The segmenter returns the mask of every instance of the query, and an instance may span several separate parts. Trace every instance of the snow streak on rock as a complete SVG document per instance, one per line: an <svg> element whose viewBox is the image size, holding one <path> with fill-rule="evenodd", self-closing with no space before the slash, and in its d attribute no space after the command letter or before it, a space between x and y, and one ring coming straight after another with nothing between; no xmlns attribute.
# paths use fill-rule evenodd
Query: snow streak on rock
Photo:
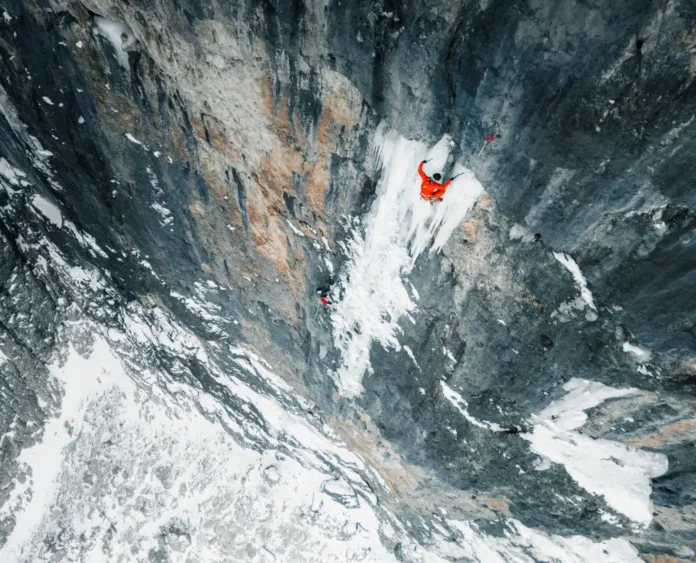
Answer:
<svg viewBox="0 0 696 563"><path fill-rule="evenodd" d="M32 198L32 205L47 219L58 228L62 227L63 222L61 213L58 207L43 197L35 194Z"/></svg>
<svg viewBox="0 0 696 563"><path fill-rule="evenodd" d="M588 321L593 321L597 320L597 309L586 279L582 273L579 267L573 258L566 254L562 253L554 252L553 255L571 274L578 290L580 293L579 297L572 301L561 304L561 305L556 313L563 322L569 320L569 313L574 309L582 310L587 307L590 309L585 316Z"/></svg>
<svg viewBox="0 0 696 563"><path fill-rule="evenodd" d="M431 159L425 166L426 173L444 172L453 143L447 135L429 151L423 143L407 140L381 126L375 141L382 170L375 201L364 223L364 229L355 228L347 245L349 256L347 266L339 278L340 299L332 314L334 342L342 355L342 363L334 375L340 394L351 397L362 393L362 378L366 371L371 373L370 349L373 342L377 342L386 348L399 349L399 320L417 307L407 292L406 279L417 259L427 248L436 253L442 248L484 191L472 172L457 163L451 175L463 174L449 187L442 203L432 205L420 199L420 179L416 171L421 160Z"/></svg>
<svg viewBox="0 0 696 563"><path fill-rule="evenodd" d="M505 431L498 424L477 419L468 413L468 403L460 394L451 388L442 380L440 383L443 395L462 415L470 423L480 428L491 430L497 432Z"/></svg>
<svg viewBox="0 0 696 563"><path fill-rule="evenodd" d="M643 526L647 526L652 519L651 484L650 480L664 474L668 468L668 461L665 455L643 451L621 443L603 439L596 439L576 432L588 419L586 411L601 404L607 400L631 396L641 393L636 389L615 389L596 382L579 379L572 379L563 386L568 395L553 402L535 417L535 424L532 432L522 436L531 442L531 450L554 463L562 464L577 483L589 492L603 496L608 504L619 513Z"/></svg>

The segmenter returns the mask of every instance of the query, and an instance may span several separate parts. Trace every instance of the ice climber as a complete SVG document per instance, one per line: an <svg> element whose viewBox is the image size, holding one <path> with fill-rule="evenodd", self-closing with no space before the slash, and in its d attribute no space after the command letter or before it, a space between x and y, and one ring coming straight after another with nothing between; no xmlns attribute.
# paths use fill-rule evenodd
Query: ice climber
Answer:
<svg viewBox="0 0 696 563"><path fill-rule="evenodd" d="M423 170L423 165L430 160L423 160L418 167L418 173L422 180L421 189L421 199L425 200L431 203L442 201L444 194L454 178L451 178L444 183L440 183L441 177L440 173L434 173L431 179Z"/></svg>

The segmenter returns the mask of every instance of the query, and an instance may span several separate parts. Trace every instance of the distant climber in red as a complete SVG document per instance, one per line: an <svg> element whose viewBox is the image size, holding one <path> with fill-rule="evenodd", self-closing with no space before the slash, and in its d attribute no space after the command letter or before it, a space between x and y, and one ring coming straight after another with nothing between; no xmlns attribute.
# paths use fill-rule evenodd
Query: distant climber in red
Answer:
<svg viewBox="0 0 696 563"><path fill-rule="evenodd" d="M425 200L431 203L443 201L442 199L448 187L452 183L452 178L441 184L440 181L442 176L438 173L434 173L431 179L423 170L423 165L430 160L423 160L418 167L418 173L422 180L421 189L421 199Z"/></svg>
<svg viewBox="0 0 696 563"><path fill-rule="evenodd" d="M325 306L329 306L333 304L330 300L329 294L329 290L324 288L319 288L315 291L318 297L321 304Z"/></svg>

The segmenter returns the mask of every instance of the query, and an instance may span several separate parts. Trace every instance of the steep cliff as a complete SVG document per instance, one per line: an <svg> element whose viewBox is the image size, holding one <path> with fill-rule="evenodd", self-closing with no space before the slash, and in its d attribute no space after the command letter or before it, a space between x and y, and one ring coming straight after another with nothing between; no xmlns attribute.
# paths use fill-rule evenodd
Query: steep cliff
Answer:
<svg viewBox="0 0 696 563"><path fill-rule="evenodd" d="M259 2L5 1L0 7L0 236L2 240L0 332L1 540L7 560L92 560L96 548L108 560L334 560L327 536L348 546L335 560L470 561L686 561L695 556L696 228L693 147L696 137L696 7L691 0L628 3L469 1L408 2L267 0ZM151 475L181 507L184 486L220 503L184 516L148 497L141 512L153 529L123 531L131 518L100 505L136 506ZM419 200L416 166L429 157L428 173L459 174L441 205ZM86 532L70 512L69 498L86 511L96 504L103 523ZM56 473L43 475L38 460L65 427L68 435L54 441ZM229 531L230 519L249 519L248 537ZM305 490L309 504L286 505L277 500ZM331 307L319 305L314 289L331 286ZM336 514L315 504L314 493L339 507ZM272 522L259 505L288 518ZM149 432L147 420L166 429ZM195 479L185 469L200 463Z"/></svg>

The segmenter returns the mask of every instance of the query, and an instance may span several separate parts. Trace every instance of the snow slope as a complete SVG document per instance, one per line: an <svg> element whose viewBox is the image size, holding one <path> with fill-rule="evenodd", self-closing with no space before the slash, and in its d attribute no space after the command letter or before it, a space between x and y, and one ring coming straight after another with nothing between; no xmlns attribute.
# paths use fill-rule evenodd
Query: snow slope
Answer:
<svg viewBox="0 0 696 563"><path fill-rule="evenodd" d="M443 563L457 557L481 563L546 561L639 563L635 549L622 538L597 543L583 537L550 536L508 519L503 537L488 536L473 523L434 515L432 522L421 521L431 536L426 546L418 545L402 522L382 508L360 483L368 470L360 459L272 396L263 395L230 373L221 373L192 336L169 324L167 349L197 356L246 406L248 413L258 409L266 423L256 428L272 441L269 448L250 447L237 437L227 404L206 391L174 381L171 376L148 369L133 371L133 362L148 331L134 315L127 331L105 330L86 321L67 325L64 335L69 347L52 365L51 373L63 392L62 412L48 424L39 443L22 451L21 462L31 474L12 507L18 524L0 553L2 562L21 563L66 560L80 562L150 561L153 557L173 562L328 562L339 561ZM278 380L262 359L240 348L234 348L246 370L257 372L277 384ZM401 545L398 559L390 546Z"/></svg>
<svg viewBox="0 0 696 563"><path fill-rule="evenodd" d="M0 553L2 562L51 560L51 550L45 539L62 532L63 557L75 561L146 561L153 552L166 553L172 561L200 560L209 561L334 561L353 553L366 561L390 560L377 537L379 522L367 503L362 509L344 507L340 494L322 493L322 486L332 477L273 449L261 452L241 447L215 419L221 407L205 393L180 387L173 397L154 388L148 391L138 388L127 376L105 340L97 338L92 354L84 358L71 349L65 365L53 367L53 372L65 385L64 413L49 425L43 442L25 451L22 460L32 468L32 496L18 518L16 530ZM356 494L345 479L341 494L354 499ZM69 510L61 510L65 498L70 498ZM89 385L79 389L79 381Z"/></svg>

